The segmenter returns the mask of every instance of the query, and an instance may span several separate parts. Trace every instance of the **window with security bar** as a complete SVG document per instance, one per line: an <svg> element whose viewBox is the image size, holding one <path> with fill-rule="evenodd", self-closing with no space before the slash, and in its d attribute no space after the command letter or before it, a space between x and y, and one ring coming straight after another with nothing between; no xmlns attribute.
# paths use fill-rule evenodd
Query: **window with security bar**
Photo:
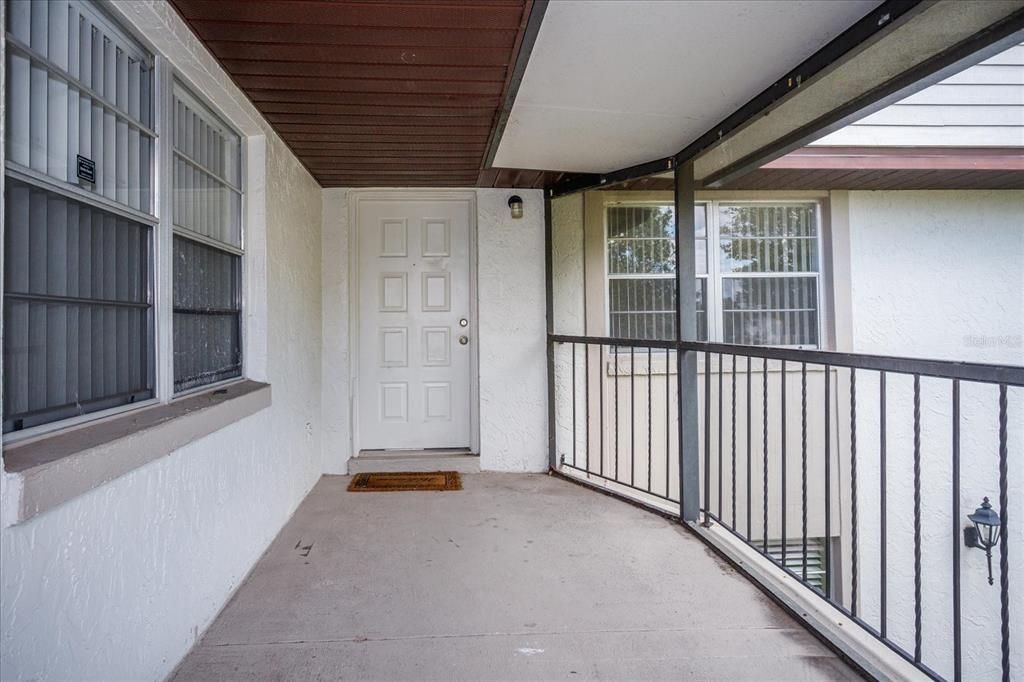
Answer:
<svg viewBox="0 0 1024 682"><path fill-rule="evenodd" d="M676 262L674 206L662 205L624 205L608 206L606 214L609 321L609 335L618 338L651 339L674 339L676 335L676 295L675 284ZM697 243L697 321L698 339L707 339L707 318L705 304L707 287L706 224L706 209L702 205L696 207Z"/></svg>
<svg viewBox="0 0 1024 682"><path fill-rule="evenodd" d="M153 56L90 4L67 0L60 2L12 2L7 4L4 304L3 429L6 433L146 399L154 396L153 235L156 223L153 192L155 137L153 129Z"/></svg>
<svg viewBox="0 0 1024 682"><path fill-rule="evenodd" d="M3 433L22 433L58 427L85 415L107 411L242 376L242 139L219 115L171 77L162 78L158 93L154 58L96 3L80 0L6 3L6 130L4 264ZM174 386L157 386L157 315L166 320L174 357L161 358ZM154 291L163 268L171 268L170 310L158 309ZM168 204L157 211L156 167L170 168ZM157 234L168 234L169 252L156 252ZM166 145L156 146L158 118ZM162 102L172 103L169 111L156 111Z"/></svg>
<svg viewBox="0 0 1024 682"><path fill-rule="evenodd" d="M724 342L741 344L819 347L818 271L819 263L817 203L732 204L721 203L717 206L721 279L721 337Z"/></svg>
<svg viewBox="0 0 1024 682"><path fill-rule="evenodd" d="M738 202L712 201L695 205L695 232L697 339L739 344L814 347L820 346L819 266L819 208L816 202ZM675 258L674 207L670 204L619 204L606 207L609 336L621 338L672 340L676 337ZM718 246L710 252L709 244Z"/></svg>
<svg viewBox="0 0 1024 682"><path fill-rule="evenodd" d="M242 239L241 138L210 109L179 84L175 82L173 101L173 222L174 390L179 392L240 376L242 371L241 286L243 246Z"/></svg>

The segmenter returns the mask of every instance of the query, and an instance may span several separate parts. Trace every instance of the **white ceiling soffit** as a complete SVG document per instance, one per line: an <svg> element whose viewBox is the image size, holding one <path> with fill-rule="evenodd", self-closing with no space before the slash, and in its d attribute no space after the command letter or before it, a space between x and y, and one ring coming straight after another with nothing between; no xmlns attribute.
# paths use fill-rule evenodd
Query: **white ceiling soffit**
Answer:
<svg viewBox="0 0 1024 682"><path fill-rule="evenodd" d="M881 3L877 0L559 0L549 3L494 161L494 166L579 172L604 173L674 154L795 67Z"/></svg>

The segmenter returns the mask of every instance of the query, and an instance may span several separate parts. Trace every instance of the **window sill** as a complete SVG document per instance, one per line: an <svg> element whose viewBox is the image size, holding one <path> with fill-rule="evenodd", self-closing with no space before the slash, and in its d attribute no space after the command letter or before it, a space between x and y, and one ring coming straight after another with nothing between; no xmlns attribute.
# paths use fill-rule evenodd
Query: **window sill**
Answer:
<svg viewBox="0 0 1024 682"><path fill-rule="evenodd" d="M271 385L245 380L184 397L165 404L149 406L5 447L3 453L4 474L9 478L4 506L4 526L21 523L263 409L271 405Z"/></svg>

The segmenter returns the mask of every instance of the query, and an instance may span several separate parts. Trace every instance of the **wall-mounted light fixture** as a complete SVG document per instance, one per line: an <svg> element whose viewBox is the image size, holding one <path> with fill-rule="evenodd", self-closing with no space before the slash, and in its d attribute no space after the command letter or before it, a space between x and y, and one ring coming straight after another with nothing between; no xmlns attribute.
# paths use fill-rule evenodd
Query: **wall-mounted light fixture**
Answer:
<svg viewBox="0 0 1024 682"><path fill-rule="evenodd" d="M988 581L990 585L994 584L992 569L992 557L991 550L998 543L1001 529L1001 520L999 514L993 510L988 497L984 497L982 505L967 517L974 525L963 528L965 546L985 550L988 564Z"/></svg>
<svg viewBox="0 0 1024 682"><path fill-rule="evenodd" d="M517 195L512 195L508 200L508 205L513 219L519 219L523 217L523 201L521 197Z"/></svg>

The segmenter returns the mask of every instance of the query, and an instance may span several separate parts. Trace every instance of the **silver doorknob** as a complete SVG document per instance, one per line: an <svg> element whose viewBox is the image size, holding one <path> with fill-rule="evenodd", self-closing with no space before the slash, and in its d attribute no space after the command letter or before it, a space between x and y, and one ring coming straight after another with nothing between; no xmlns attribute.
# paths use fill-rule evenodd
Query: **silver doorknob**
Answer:
<svg viewBox="0 0 1024 682"><path fill-rule="evenodd" d="M459 326L462 327L467 327L468 325L468 320L464 318L463 318L459 320Z"/></svg>
<svg viewBox="0 0 1024 682"><path fill-rule="evenodd" d="M459 337L459 341L460 345L466 345L469 343L469 339L467 335L462 335Z"/></svg>

